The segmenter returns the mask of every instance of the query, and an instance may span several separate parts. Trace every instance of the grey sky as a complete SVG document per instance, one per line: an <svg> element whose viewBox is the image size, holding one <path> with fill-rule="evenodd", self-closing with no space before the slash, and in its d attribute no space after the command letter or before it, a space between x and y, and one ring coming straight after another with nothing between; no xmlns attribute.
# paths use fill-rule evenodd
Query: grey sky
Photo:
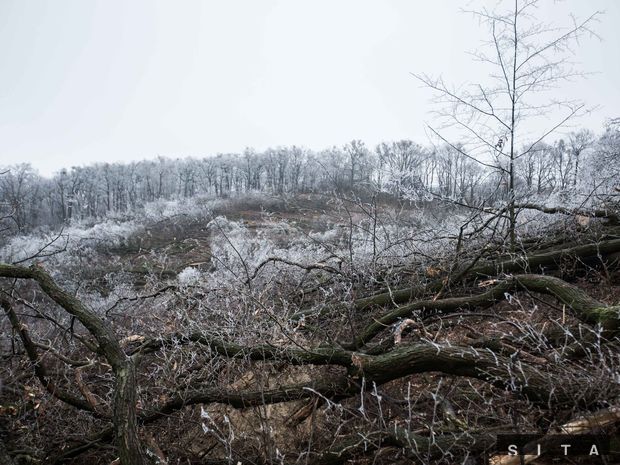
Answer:
<svg viewBox="0 0 620 465"><path fill-rule="evenodd" d="M480 1L344 0L229 0L225 1L119 0L0 0L0 165L28 162L47 175L64 166L165 156L197 156L271 146L295 144L317 149L359 138L370 144L407 137L425 144L424 121L431 121L429 94L409 73L441 74L451 83L477 79L476 71L465 51L475 49L484 35L475 19L458 9L479 7ZM605 118L620 116L620 2L613 0L568 0L560 3L549 0L541 11L541 18L564 23L569 11L582 18L598 9L607 11L596 28L603 41L584 39L578 53L584 70L600 72L586 81L566 86L566 92L601 108L581 123L599 131Z"/></svg>

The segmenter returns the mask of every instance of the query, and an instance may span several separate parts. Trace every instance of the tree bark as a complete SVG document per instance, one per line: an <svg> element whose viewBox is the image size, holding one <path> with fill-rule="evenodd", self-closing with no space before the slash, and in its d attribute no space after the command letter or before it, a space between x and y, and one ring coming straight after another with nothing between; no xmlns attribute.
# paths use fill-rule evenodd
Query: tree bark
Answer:
<svg viewBox="0 0 620 465"><path fill-rule="evenodd" d="M530 275L516 275L498 284L489 290L481 294L471 296L419 301L400 307L374 319L372 323L365 327L352 343L342 345L349 350L359 349L387 327L402 319L410 316L417 311L432 311L442 313L446 313L458 310L470 310L474 308L486 308L505 298L507 291L523 288L530 291L553 296L575 311L576 315L581 321L593 325L600 324L608 336L620 329L620 306L609 306L594 299L577 287L555 277L529 274Z"/></svg>
<svg viewBox="0 0 620 465"><path fill-rule="evenodd" d="M25 325L21 324L17 316L10 303L4 299L0 299L0 305L5 311L13 329L20 337L27 355L33 367L36 376L41 384L51 395L67 404L80 410L84 410L99 416L89 403L73 394L58 387L52 380L48 374L45 366L42 361Z"/></svg>
<svg viewBox="0 0 620 465"><path fill-rule="evenodd" d="M395 323L401 319L410 316L417 311L433 311L441 313L445 313L462 309L484 308L492 305L498 301L506 291L511 288L511 283L507 282L502 282L488 291L481 294L471 296L448 298L437 300L429 300L417 301L398 308L387 313L380 317L374 318L372 323L365 327L352 343L344 344L344 347L350 349L356 349L361 347L371 340L388 326Z"/></svg>
<svg viewBox="0 0 620 465"><path fill-rule="evenodd" d="M555 277L538 275L517 275L513 278L519 286L530 291L550 295L556 298L561 302L575 311L577 318L586 323L593 325L600 324L603 329L609 333L616 332L620 327L620 305L609 306L593 298L581 289Z"/></svg>
<svg viewBox="0 0 620 465"><path fill-rule="evenodd" d="M528 255L514 259L495 262L480 263L472 268L461 278L470 281L478 277L493 277L501 273L537 271L544 269L556 269L563 260L570 257L575 258L595 257L599 255L603 256L620 252L620 239L615 239L595 243L553 250L544 253ZM424 294L439 291L442 286L442 280L436 280L426 285L413 287L381 293L365 298L357 299L354 303L356 310L362 310L374 306L391 306L398 304L405 303L414 298ZM463 268L468 268L467 264Z"/></svg>
<svg viewBox="0 0 620 465"><path fill-rule="evenodd" d="M596 209L592 210L576 209L569 209L561 207L547 207L547 206L530 203L524 203L522 204L517 204L514 206L518 209L529 209L538 211L549 214L561 214L575 216L582 216L592 218L603 218L608 220L610 224L617 224L620 220L618 214L610 210L602 210Z"/></svg>
<svg viewBox="0 0 620 465"><path fill-rule="evenodd" d="M4 264L0 264L0 277L23 279L31 279L37 282L44 293L68 313L73 316L95 337L103 354L112 368L115 378L113 410L116 443L118 450L121 465L147 465L149 462L144 453L138 434L136 414L136 387L135 366L133 360L125 355L112 328L93 311L76 298L59 287L50 276L41 268L36 266L26 267Z"/></svg>

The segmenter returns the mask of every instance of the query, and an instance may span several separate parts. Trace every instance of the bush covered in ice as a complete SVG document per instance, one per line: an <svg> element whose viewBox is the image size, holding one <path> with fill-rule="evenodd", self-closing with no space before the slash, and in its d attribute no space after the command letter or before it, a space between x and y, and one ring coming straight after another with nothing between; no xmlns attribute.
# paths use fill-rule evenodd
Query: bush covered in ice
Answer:
<svg viewBox="0 0 620 465"><path fill-rule="evenodd" d="M193 267L186 267L178 274L177 279L180 285L184 286L193 285L197 284L200 281L202 274L199 270Z"/></svg>

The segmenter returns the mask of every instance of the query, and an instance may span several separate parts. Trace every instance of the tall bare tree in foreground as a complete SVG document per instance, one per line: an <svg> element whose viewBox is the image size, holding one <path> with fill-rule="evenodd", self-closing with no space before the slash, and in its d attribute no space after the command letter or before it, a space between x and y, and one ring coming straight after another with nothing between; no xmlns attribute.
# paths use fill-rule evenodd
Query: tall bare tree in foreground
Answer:
<svg viewBox="0 0 620 465"><path fill-rule="evenodd" d="M439 127L430 127L431 132L441 140L454 148L461 155L497 172L505 194L507 219L507 234L513 251L516 244L515 228L517 219L516 168L518 159L531 153L543 140L586 110L583 102L570 99L556 100L548 92L564 81L583 76L582 72L574 69L571 59L579 39L585 35L595 35L591 28L601 13L597 11L582 21L573 20L569 27L558 27L540 22L537 18L538 0L515 0L511 5L500 4L493 10L484 9L470 12L488 28L490 37L481 49L472 54L477 65L488 70L488 82L477 82L461 88L449 85L441 78L436 79L424 74L413 75L437 93L435 102L441 105L438 114L443 124ZM444 130L448 127L458 129L460 145L450 141L451 136ZM534 132L528 128L537 128Z"/></svg>

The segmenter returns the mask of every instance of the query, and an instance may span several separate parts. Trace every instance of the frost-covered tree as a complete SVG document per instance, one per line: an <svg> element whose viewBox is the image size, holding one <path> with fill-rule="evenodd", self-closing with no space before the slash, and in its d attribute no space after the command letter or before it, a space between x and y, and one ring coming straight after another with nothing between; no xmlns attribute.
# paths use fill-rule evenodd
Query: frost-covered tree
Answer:
<svg viewBox="0 0 620 465"><path fill-rule="evenodd" d="M489 81L474 82L459 88L447 84L442 78L436 79L423 74L414 74L417 78L434 91L440 107L439 114L445 123L458 130L459 137L456 142L440 128L430 127L431 132L445 143L449 144L461 155L488 169L498 172L501 188L505 193L505 204L507 212L507 230L511 248L516 247L517 193L518 161L532 152L538 145L570 120L584 112L585 106L583 102L568 99L544 98L545 94L563 81L582 75L574 69L569 60L575 53L574 47L581 36L593 33L591 28L600 13L595 13L583 20L571 22L564 28L544 23L538 18L539 0L511 0L501 2L493 9L483 9L472 13L488 30L489 38L482 48L473 54L481 75L489 75ZM557 115L556 119L549 121L549 114ZM529 128L536 128L533 134Z"/></svg>

